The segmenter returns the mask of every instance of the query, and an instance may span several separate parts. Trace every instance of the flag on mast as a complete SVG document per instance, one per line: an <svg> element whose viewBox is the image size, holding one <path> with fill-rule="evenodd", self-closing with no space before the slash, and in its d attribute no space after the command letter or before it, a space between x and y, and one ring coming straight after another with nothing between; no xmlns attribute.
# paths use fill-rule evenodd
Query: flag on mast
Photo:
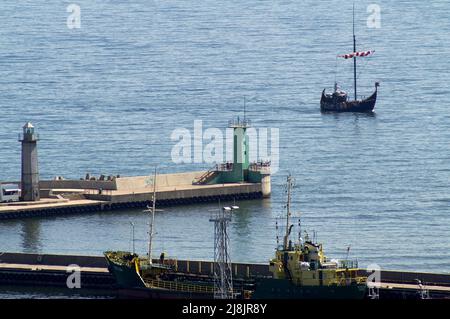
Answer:
<svg viewBox="0 0 450 319"><path fill-rule="evenodd" d="M363 57L371 55L375 52L374 50L371 50L367 51L363 51L355 52L347 54L342 55L338 55L338 57L341 57L347 59L352 58L356 56L357 57Z"/></svg>

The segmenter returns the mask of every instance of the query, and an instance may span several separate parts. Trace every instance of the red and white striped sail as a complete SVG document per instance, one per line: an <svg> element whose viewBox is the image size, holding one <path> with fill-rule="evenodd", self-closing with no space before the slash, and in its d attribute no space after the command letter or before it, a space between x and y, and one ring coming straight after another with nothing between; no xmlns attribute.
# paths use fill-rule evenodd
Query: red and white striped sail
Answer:
<svg viewBox="0 0 450 319"><path fill-rule="evenodd" d="M365 51L355 52L347 54L342 55L338 55L338 57L342 57L346 59L352 58L356 56L357 57L363 57L368 56L374 53L376 51L372 50L368 50L370 51Z"/></svg>

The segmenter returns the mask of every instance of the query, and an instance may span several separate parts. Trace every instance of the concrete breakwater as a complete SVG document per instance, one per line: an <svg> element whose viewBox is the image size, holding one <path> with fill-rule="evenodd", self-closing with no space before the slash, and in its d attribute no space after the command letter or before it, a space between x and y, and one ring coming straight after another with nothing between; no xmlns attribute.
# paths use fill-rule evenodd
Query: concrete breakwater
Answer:
<svg viewBox="0 0 450 319"><path fill-rule="evenodd" d="M37 144L39 137L34 126L28 121L23 127L23 132L18 136L22 146L22 165L21 182L10 183L4 182L0 184L14 184L18 185L12 190L8 191L9 197L5 199L0 198L0 219L18 218L69 213L83 213L95 211L142 207L152 203L155 189L157 205L172 205L214 201L221 200L236 200L269 197L271 192L270 161L258 161L250 162L250 152L248 138L246 131L250 126L250 121L246 120L242 121L238 119L229 122L229 127L233 129L233 161L214 165L213 169L206 171L169 174L156 174L152 176L120 177L112 175L108 176L102 175L98 178L88 175L78 180L68 179L58 176L53 180L40 180L38 167Z"/></svg>
<svg viewBox="0 0 450 319"><path fill-rule="evenodd" d="M116 177L109 180L73 180L57 179L49 181L40 181L39 185L42 195L40 201L6 203L0 204L0 219L8 219L74 213L85 213L108 210L144 207L152 202L153 188L153 176L138 176L136 177ZM177 205L228 200L258 199L266 196L263 183L250 183L246 182L217 184L193 184L193 181L206 173L201 171L175 174L157 174L156 187L157 206Z"/></svg>

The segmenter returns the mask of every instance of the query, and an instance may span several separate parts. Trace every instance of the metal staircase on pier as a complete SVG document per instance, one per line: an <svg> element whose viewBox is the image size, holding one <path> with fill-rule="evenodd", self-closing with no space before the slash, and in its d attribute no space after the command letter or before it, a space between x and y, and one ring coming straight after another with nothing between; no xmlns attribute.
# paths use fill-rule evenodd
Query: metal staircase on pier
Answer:
<svg viewBox="0 0 450 319"><path fill-rule="evenodd" d="M217 164L199 177L194 179L193 184L196 185L202 185L206 184L212 180L215 177L222 172L229 172L233 171L234 167L233 163L231 162L224 162L226 163Z"/></svg>
<svg viewBox="0 0 450 319"><path fill-rule="evenodd" d="M195 179L194 178L193 184L196 185L203 185L207 183L215 176L217 172L214 170L209 170L203 174L199 177Z"/></svg>

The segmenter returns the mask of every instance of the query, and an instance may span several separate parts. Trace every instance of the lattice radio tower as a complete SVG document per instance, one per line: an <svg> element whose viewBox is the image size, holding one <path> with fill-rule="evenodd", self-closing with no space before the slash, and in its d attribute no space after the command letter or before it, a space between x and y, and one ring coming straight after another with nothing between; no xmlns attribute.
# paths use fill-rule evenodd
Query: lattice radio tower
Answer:
<svg viewBox="0 0 450 319"><path fill-rule="evenodd" d="M229 207L223 207L216 217L210 219L211 222L214 222L214 299L230 299L234 298L232 276L232 268L229 250L230 244L230 240L228 232L228 225L231 220L232 212L240 207L237 206L233 206Z"/></svg>

